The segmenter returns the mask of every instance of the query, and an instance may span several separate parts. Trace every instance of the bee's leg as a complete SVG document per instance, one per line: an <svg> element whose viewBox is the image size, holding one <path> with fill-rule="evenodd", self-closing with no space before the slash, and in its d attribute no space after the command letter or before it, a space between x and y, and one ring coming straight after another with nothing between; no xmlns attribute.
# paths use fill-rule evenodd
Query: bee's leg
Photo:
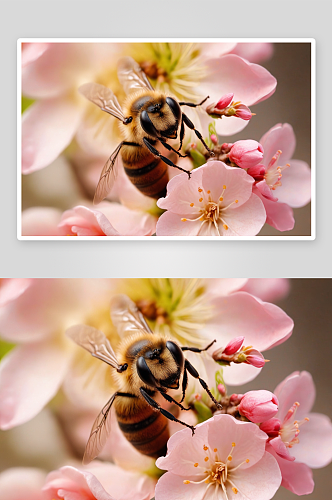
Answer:
<svg viewBox="0 0 332 500"><path fill-rule="evenodd" d="M167 418L172 421L178 422L192 430L192 435L194 435L195 429L195 427L188 424L180 420L179 420L175 417L169 412L161 407L160 406L146 391L143 387L142 388L141 386L140 391L143 397L150 406L158 411Z"/></svg>
<svg viewBox="0 0 332 500"><path fill-rule="evenodd" d="M173 402L174 403L178 406L183 410L187 411L191 409L192 408L184 408L182 404L178 402L169 395L162 390L158 389L158 390L160 393L164 398L166 400L169 402Z"/></svg>
<svg viewBox="0 0 332 500"><path fill-rule="evenodd" d="M162 155L161 154L149 141L148 139L144 137L143 141L146 146L150 151L152 154L158 157L168 165L176 168L188 174L189 180L191 176L191 172L184 169L183 169L175 164L170 160L166 157Z"/></svg>
<svg viewBox="0 0 332 500"><path fill-rule="evenodd" d="M208 95L206 98L202 100L199 104L190 103L186 102L179 102L180 107L181 106L185 105L191 107L196 107L200 106L206 102L206 101L209 97Z"/></svg>
<svg viewBox="0 0 332 500"><path fill-rule="evenodd" d="M161 139L158 140L162 143L165 148L176 153L179 157L183 158L189 156L187 155L183 155L178 152L178 151L173 148L166 142Z"/></svg>
<svg viewBox="0 0 332 500"><path fill-rule="evenodd" d="M209 349L216 341L217 340L214 340L205 348L200 349L195 347L181 347L182 351L189 351L197 353L200 353Z"/></svg>
<svg viewBox="0 0 332 500"><path fill-rule="evenodd" d="M181 121L180 138L180 145L178 151L180 151L181 150L184 137L185 133L184 123L182 119Z"/></svg>
<svg viewBox="0 0 332 500"><path fill-rule="evenodd" d="M204 140L201 134L198 130L196 130L194 125L190 119L183 113L182 115L182 119L185 124L186 125L192 130L193 130L198 138L202 143L211 156L214 156L214 154L207 145Z"/></svg>
<svg viewBox="0 0 332 500"><path fill-rule="evenodd" d="M217 407L222 408L222 406L214 397L208 387L205 381L199 377L199 373L197 371L190 362L186 359L185 362L185 370L189 370L188 371L194 378L198 379L200 383L203 388L208 394L213 402L215 403Z"/></svg>
<svg viewBox="0 0 332 500"><path fill-rule="evenodd" d="M185 397L185 395L188 383L188 377L187 370L184 370L182 384L182 397L180 401L180 403L182 403Z"/></svg>

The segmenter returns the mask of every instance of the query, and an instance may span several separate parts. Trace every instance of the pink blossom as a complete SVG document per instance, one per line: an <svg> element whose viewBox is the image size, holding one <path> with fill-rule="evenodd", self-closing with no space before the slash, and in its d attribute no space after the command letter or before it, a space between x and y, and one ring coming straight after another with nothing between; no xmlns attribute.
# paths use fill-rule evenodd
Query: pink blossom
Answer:
<svg viewBox="0 0 332 500"><path fill-rule="evenodd" d="M257 368L261 368L265 365L266 359L265 361L264 357L261 352L256 349L250 348L246 348L242 351L240 355L245 357L244 363L251 365Z"/></svg>
<svg viewBox="0 0 332 500"><path fill-rule="evenodd" d="M283 477L282 485L296 494L306 494L311 493L314 485L310 468L321 468L332 461L332 425L330 419L324 415L310 412L315 398L315 387L311 375L305 372L294 372L278 385L274 391L279 401L279 409L276 415L281 424L278 437L271 438L267 450L275 456L278 461Z"/></svg>
<svg viewBox="0 0 332 500"><path fill-rule="evenodd" d="M237 43L235 47L232 49L232 53L236 54L243 58L248 60L253 63L260 63L269 59L272 57L274 49L273 47L273 43L265 42L253 42L249 43Z"/></svg>
<svg viewBox="0 0 332 500"><path fill-rule="evenodd" d="M235 116L242 119L243 120L247 120L247 121L251 119L253 115L250 110L246 105L242 103L237 103L239 104L234 104L233 109L234 107L234 116Z"/></svg>
<svg viewBox="0 0 332 500"><path fill-rule="evenodd" d="M234 95L233 93L228 93L230 94L226 94L220 98L216 105L216 108L219 109L224 109L232 102Z"/></svg>
<svg viewBox="0 0 332 500"><path fill-rule="evenodd" d="M252 140L241 140L236 142L235 142L230 151L229 155L229 159L237 165L242 168L248 168L253 167L262 160L263 156L263 148L261 144L256 141Z"/></svg>
<svg viewBox="0 0 332 500"><path fill-rule="evenodd" d="M246 282L242 288L242 290L247 292L257 297L264 301L273 302L284 298L288 295L290 288L290 281L286 278L251 278Z"/></svg>
<svg viewBox="0 0 332 500"><path fill-rule="evenodd" d="M249 420L255 423L263 422L275 416L278 410L278 400L274 394L269 391L263 390L256 391L250 391L244 394L244 396L241 400L239 407L239 411L241 415L245 416Z"/></svg>
<svg viewBox="0 0 332 500"><path fill-rule="evenodd" d="M239 350L243 343L245 337L241 336L233 339L227 344L223 351L226 355L229 355L234 354Z"/></svg>
<svg viewBox="0 0 332 500"><path fill-rule="evenodd" d="M265 442L264 433L260 431L256 425L246 422L241 422L228 415L217 415L197 426L194 437L185 429L178 432L170 438L166 457L161 457L156 461L157 467L169 471L159 479L156 487L155 496L156 500L162 500L190 498L194 500L209 500L221 496L232 498L238 492L247 499L258 500L268 500L273 496L279 487L281 480L280 472L276 461L271 459L265 449Z"/></svg>
<svg viewBox="0 0 332 500"><path fill-rule="evenodd" d="M271 438L278 437L281 425L280 419L276 418L272 418L260 424L260 429L264 431Z"/></svg>
<svg viewBox="0 0 332 500"><path fill-rule="evenodd" d="M157 223L157 235L164 236L174 235L197 236L231 236L256 235L262 227L265 216L262 205L252 193L252 182L247 174L242 170L230 167L219 161L209 161L206 165L194 170L189 181L187 174L181 174L171 179L167 187L167 196L158 200L157 204L160 208L167 209L166 213L162 214Z"/></svg>

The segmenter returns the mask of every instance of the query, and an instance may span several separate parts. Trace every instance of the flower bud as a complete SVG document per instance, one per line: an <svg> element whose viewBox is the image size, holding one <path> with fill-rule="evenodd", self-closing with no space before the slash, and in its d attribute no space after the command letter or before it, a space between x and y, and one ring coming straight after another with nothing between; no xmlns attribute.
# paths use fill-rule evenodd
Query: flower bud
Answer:
<svg viewBox="0 0 332 500"><path fill-rule="evenodd" d="M230 403L234 406L238 405L244 396L243 394L232 394L229 399Z"/></svg>
<svg viewBox="0 0 332 500"><path fill-rule="evenodd" d="M281 426L281 421L277 418L272 418L260 424L260 429L266 433L270 438L273 438L278 437Z"/></svg>
<svg viewBox="0 0 332 500"><path fill-rule="evenodd" d="M219 392L222 396L225 396L226 394L226 389L224 385L222 384L218 384L217 388Z"/></svg>
<svg viewBox="0 0 332 500"><path fill-rule="evenodd" d="M223 351L224 354L228 355L235 354L241 347L243 343L245 337L241 336L233 339L227 344Z"/></svg>
<svg viewBox="0 0 332 500"><path fill-rule="evenodd" d="M234 95L234 93L228 93L221 97L221 98L215 106L218 109L224 109L232 102Z"/></svg>
<svg viewBox="0 0 332 500"><path fill-rule="evenodd" d="M253 167L259 163L263 158L263 148L261 144L256 141L252 140L241 140L236 142L235 142L230 151L229 155L229 159L238 166L242 168L248 168Z"/></svg>
<svg viewBox="0 0 332 500"><path fill-rule="evenodd" d="M270 419L274 417L278 410L278 401L275 395L269 391L263 390L257 391L250 391L244 395L241 401L238 409L241 415L245 416L249 421L256 423L260 423Z"/></svg>
<svg viewBox="0 0 332 500"><path fill-rule="evenodd" d="M264 179L264 176L266 172L265 166L259 163L259 164L256 165L252 167L248 168L247 173L253 177L256 181L260 181Z"/></svg>
<svg viewBox="0 0 332 500"><path fill-rule="evenodd" d="M210 139L213 144L216 145L218 144L218 139L216 135L215 134L211 134Z"/></svg>
<svg viewBox="0 0 332 500"><path fill-rule="evenodd" d="M234 117L235 116L244 120L248 120L247 121L251 119L253 114L251 112L249 108L243 104L240 103L235 106L234 105L235 113Z"/></svg>
<svg viewBox="0 0 332 500"><path fill-rule="evenodd" d="M244 362L253 366L257 368L262 368L267 360L265 360L263 355L257 350L252 348L246 350L245 353L246 358Z"/></svg>

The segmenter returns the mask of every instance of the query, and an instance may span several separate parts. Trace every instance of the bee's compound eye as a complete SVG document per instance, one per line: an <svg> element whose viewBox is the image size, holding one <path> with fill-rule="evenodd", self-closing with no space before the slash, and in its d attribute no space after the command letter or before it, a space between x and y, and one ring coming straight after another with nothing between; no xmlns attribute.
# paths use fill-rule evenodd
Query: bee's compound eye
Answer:
<svg viewBox="0 0 332 500"><path fill-rule="evenodd" d="M178 366L182 369L184 365L184 357L181 349L178 345L171 341L167 341L166 343L166 347L171 353Z"/></svg>
<svg viewBox="0 0 332 500"><path fill-rule="evenodd" d="M174 116L178 121L179 123L182 114L181 109L177 101L174 99L170 97L167 97L166 99L166 103L168 104L171 109Z"/></svg>
<svg viewBox="0 0 332 500"><path fill-rule="evenodd" d="M137 372L141 380L147 385L154 387L158 384L147 364L145 359L141 356L140 356L137 361Z"/></svg>
<svg viewBox="0 0 332 500"><path fill-rule="evenodd" d="M152 122L146 110L144 110L140 115L140 122L143 129L147 134L153 137L158 137L159 135Z"/></svg>

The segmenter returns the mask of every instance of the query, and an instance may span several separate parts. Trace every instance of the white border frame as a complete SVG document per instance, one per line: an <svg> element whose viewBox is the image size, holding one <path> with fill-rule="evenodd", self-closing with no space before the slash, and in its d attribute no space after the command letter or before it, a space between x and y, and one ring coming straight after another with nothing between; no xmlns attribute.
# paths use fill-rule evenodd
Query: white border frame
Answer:
<svg viewBox="0 0 332 500"><path fill-rule="evenodd" d="M17 236L17 240L74 241L135 240L147 240L202 241L274 241L315 240L316 236L316 40L312 38L19 38L17 42ZM21 121L22 117L21 110L22 87L21 68L21 44L30 42L67 43L121 43L168 42L178 42L221 43L228 42L247 43L252 42L295 43L311 43L311 174L311 236L229 236L225 237L215 236L22 236L21 232L22 222L22 189L21 156L22 132Z"/></svg>

